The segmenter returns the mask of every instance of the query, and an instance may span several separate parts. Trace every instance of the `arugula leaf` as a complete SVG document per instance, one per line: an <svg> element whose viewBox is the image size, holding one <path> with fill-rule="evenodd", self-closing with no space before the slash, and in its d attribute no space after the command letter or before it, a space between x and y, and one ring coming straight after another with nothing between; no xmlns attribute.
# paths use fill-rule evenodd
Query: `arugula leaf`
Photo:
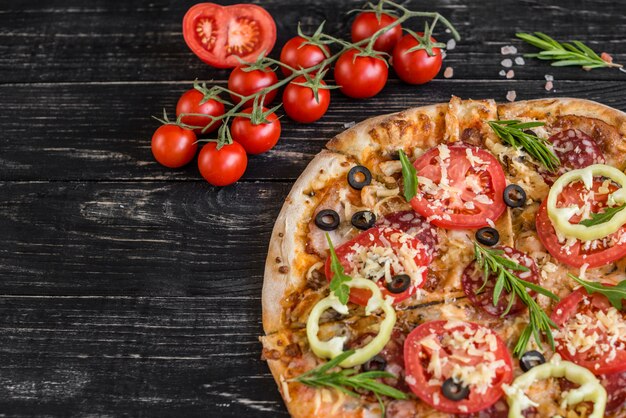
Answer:
<svg viewBox="0 0 626 418"><path fill-rule="evenodd" d="M599 213L592 213L590 219L586 219L578 223L588 227L600 224L605 223L611 220L615 214L626 208L626 205L620 205L622 206L608 207L603 212Z"/></svg>
<svg viewBox="0 0 626 418"><path fill-rule="evenodd" d="M339 261L328 232L326 236L329 246L331 261L331 270L334 274L330 284L330 289L344 306L347 302L349 297L350 289L345 283L353 279L348 275L346 275L343 267Z"/></svg>
<svg viewBox="0 0 626 418"><path fill-rule="evenodd" d="M623 310L623 300L626 300L626 279L614 286L607 286L600 283L586 281L570 273L569 277L582 285L589 294L598 293L603 294L616 309Z"/></svg>
<svg viewBox="0 0 626 418"><path fill-rule="evenodd" d="M406 155L403 150L399 150L398 152L401 164L402 164L402 172L404 187L404 196L408 203L417 193L418 180L417 177L417 172L415 168L411 163Z"/></svg>

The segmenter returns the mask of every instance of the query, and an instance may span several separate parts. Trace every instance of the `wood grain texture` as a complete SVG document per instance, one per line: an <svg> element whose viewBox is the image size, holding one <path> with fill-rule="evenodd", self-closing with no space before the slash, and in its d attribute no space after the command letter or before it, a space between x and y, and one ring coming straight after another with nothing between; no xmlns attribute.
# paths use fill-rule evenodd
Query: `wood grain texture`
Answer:
<svg viewBox="0 0 626 418"><path fill-rule="evenodd" d="M190 80L208 77L225 77L226 71L213 72L189 51L182 37L182 16L195 1L175 1L157 0L149 3L139 0L126 1L121 4L99 0L86 3L79 0L60 0L41 2L29 0L17 2L3 2L0 8L3 24L0 28L0 80L7 82L58 81L85 81ZM584 40L596 49L610 51L618 62L626 62L626 41L617 29L626 25L622 2L606 0L566 1L506 1L497 0L475 1L452 0L424 3L413 0L405 3L416 10L439 11L451 20L462 34L463 40L449 55L446 63L454 67L457 78L497 79L501 60L500 47L508 44L523 45L513 37L516 31L546 31L557 38ZM272 55L277 56L285 41L296 34L297 22L302 21L304 30L311 30L325 19L332 34L343 36L348 34L352 18L341 12L362 6L362 1L342 2L339 8L335 0L305 1L267 0L260 2L277 20L278 40ZM623 80L623 74L616 71L595 71L588 73L573 68L558 70L561 79L585 79ZM550 72L544 63L528 60L528 64L518 70L518 78L537 79ZM448 36L442 29L436 34L445 41ZM423 24L419 22L416 29L421 29ZM238 2L230 0L223 4Z"/></svg>
<svg viewBox="0 0 626 418"><path fill-rule="evenodd" d="M501 46L513 44L526 53L533 50L512 37L516 31L544 30L559 39L581 39L597 50L611 52L617 62L626 62L625 16L621 3L605 0L564 1L441 0L428 3L408 1L409 8L440 11L457 25L463 37L443 64L454 68L454 79L446 80L440 74L434 82L416 87L400 83L392 72L384 92L372 99L358 102L333 91L331 108L324 118L313 125L299 125L283 117L283 135L277 147L265 155L254 156L242 181L225 189L213 188L201 179L194 163L180 170L164 169L152 159L149 141L158 124L149 115L160 115L164 106L171 115L179 95L197 78L225 84L229 72L210 69L190 52L182 39L181 18L194 1L21 0L0 2L0 260L0 416L166 416L273 417L287 415L266 365L260 359L260 294L267 246L274 220L294 180L328 139L345 129L346 125L375 115L448 100L452 94L467 98L493 98L504 102L507 91L516 90L518 100L558 96L589 98L626 111L626 75L615 70L556 69L543 62L527 59L525 66L514 66L515 78L507 81L500 76ZM352 19L341 12L360 6L362 2L268 0L259 2L276 17L279 38L272 54L276 58L284 41L295 35L298 20L308 32L325 19L332 34L346 36ZM554 74L556 92L545 92L544 74ZM449 36L440 30L436 36L445 42Z"/></svg>

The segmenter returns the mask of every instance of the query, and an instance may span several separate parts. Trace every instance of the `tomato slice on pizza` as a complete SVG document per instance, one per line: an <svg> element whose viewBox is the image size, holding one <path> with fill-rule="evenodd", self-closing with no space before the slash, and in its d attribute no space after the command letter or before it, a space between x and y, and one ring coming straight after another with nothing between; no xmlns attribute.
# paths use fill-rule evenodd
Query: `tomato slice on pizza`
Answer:
<svg viewBox="0 0 626 418"><path fill-rule="evenodd" d="M463 273L461 281L464 292L475 306L487 313L494 316L500 316L505 313L508 315L516 315L526 310L526 306L518 297L503 289L497 304L493 304L493 295L497 277L492 273L485 282L482 269L474 261L467 266ZM521 279L531 283L539 284L539 275L536 263L527 255L510 247L503 246L497 248L504 251L503 256L528 269L528 271L517 271L511 272ZM515 298L513 302L509 301L511 297Z"/></svg>
<svg viewBox="0 0 626 418"><path fill-rule="evenodd" d="M395 304L410 297L425 283L427 271L426 267L431 261L427 245L422 244L420 240L401 230L394 228L381 226L371 228L363 232L351 240L335 249L336 254L346 273L354 277L361 277L375 281L380 288L384 297L391 296ZM360 305L366 305L371 295L370 290L354 288L350 290L350 301ZM327 258L325 268L326 278L332 281L331 259Z"/></svg>
<svg viewBox="0 0 626 418"><path fill-rule="evenodd" d="M505 174L502 167L496 158L487 151L480 148L463 145L440 145L431 149L417 159L414 163L417 173L419 185L416 196L410 202L414 210L435 225L450 229L462 229L483 227L496 220L502 215L506 207L503 198L503 192L506 186Z"/></svg>
<svg viewBox="0 0 626 418"><path fill-rule="evenodd" d="M580 267L586 264L590 268L606 265L616 260L626 256L626 226L603 238L589 241L583 241L576 239L567 239L558 235L548 215L547 208L547 199L544 199L538 211L536 221L536 229L539 238L550 254L559 261L570 266ZM616 186L609 182L595 178L590 190L586 189L581 181L577 181L566 186L557 198L557 205L562 207L575 205L591 213L602 212L607 203L608 194L616 190ZM574 224L580 222L582 214L575 214L570 219L570 223Z"/></svg>
<svg viewBox="0 0 626 418"><path fill-rule="evenodd" d="M459 321L432 321L421 325L413 330L407 337L404 348L404 356L406 372L406 381L416 396L439 411L456 414L473 413L487 408L495 403L503 394L502 385L510 383L513 377L512 361L504 341L490 329L474 323Z"/></svg>
<svg viewBox="0 0 626 418"><path fill-rule="evenodd" d="M556 351L564 358L590 370L597 375L626 371L626 314L612 307L606 296L596 293L590 296L583 288L579 288L565 298L560 301L553 311L551 318L559 326L559 330L555 334Z"/></svg>

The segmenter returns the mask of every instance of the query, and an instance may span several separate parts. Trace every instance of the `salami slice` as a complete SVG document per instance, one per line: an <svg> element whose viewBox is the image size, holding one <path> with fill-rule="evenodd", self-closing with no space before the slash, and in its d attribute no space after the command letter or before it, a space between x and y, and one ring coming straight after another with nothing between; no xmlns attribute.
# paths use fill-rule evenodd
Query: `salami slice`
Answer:
<svg viewBox="0 0 626 418"><path fill-rule="evenodd" d="M559 176L572 169L577 169L586 167L593 164L605 163L605 159L602 151L596 141L582 131L575 129L567 129L551 136L549 139L553 146L555 153L562 163L557 174Z"/></svg>
<svg viewBox="0 0 626 418"><path fill-rule="evenodd" d="M472 262L466 268L463 273L462 280L462 285L464 292L474 305L491 315L496 316L501 316L507 309L511 295L504 288L496 306L493 303L493 293L496 280L495 275L491 275L485 284L481 268L477 266L476 262ZM539 274L536 264L530 257L523 253L512 248L504 246L499 248L504 250L504 256L529 269L528 271L518 271L512 272L520 278L531 283L538 283ZM507 315L514 315L524 311L526 307L523 302L516 297Z"/></svg>
<svg viewBox="0 0 626 418"><path fill-rule="evenodd" d="M410 210L408 211L401 211L388 214L384 217L380 218L377 224L381 226L387 226L402 230L406 233L415 237L423 244L427 247L427 251L431 257L434 256L437 246L438 241L437 228L415 212Z"/></svg>
<svg viewBox="0 0 626 418"><path fill-rule="evenodd" d="M616 411L626 404L626 372L622 372L599 376L601 382L607 391L608 396L606 410L607 413L611 413Z"/></svg>

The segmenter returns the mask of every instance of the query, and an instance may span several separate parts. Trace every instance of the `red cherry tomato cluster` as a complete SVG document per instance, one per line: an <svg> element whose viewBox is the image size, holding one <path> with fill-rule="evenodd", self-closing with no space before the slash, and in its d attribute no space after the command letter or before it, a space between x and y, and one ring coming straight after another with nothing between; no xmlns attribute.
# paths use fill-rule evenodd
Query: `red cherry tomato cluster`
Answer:
<svg viewBox="0 0 626 418"><path fill-rule="evenodd" d="M388 0L380 0L378 4L358 13L351 27L352 44L322 32L323 24L310 37L300 31L282 47L279 61L262 55L263 51L269 52L275 41L276 34L273 19L263 8L250 5L222 6L206 3L192 7L184 18L183 31L187 44L202 60L218 68L233 68L228 79L227 87L199 85L181 95L176 108L177 121L163 120L164 125L158 128L152 137L152 151L156 160L166 167L177 168L188 164L198 152L198 142L208 142L201 148L198 158L199 171L210 184L222 186L236 182L245 172L249 154L260 154L274 147L281 135L281 123L275 113L279 106L269 108L282 86L282 105L287 116L299 123L311 123L320 119L328 110L331 99L330 89L337 88L347 96L359 99L370 98L380 93L387 83L390 64L401 80L411 84L423 84L434 78L442 66L442 46L431 35L435 22L422 33L402 28L402 24L411 17L428 15L446 24L457 40L459 35L447 20L437 13L412 12ZM246 39L228 36L220 29L235 25L248 35ZM328 86L323 78L334 63L335 86ZM333 53L328 45L341 46L340 51ZM281 68L283 80L276 75L276 66ZM213 133L214 137L197 140L202 136Z"/></svg>

